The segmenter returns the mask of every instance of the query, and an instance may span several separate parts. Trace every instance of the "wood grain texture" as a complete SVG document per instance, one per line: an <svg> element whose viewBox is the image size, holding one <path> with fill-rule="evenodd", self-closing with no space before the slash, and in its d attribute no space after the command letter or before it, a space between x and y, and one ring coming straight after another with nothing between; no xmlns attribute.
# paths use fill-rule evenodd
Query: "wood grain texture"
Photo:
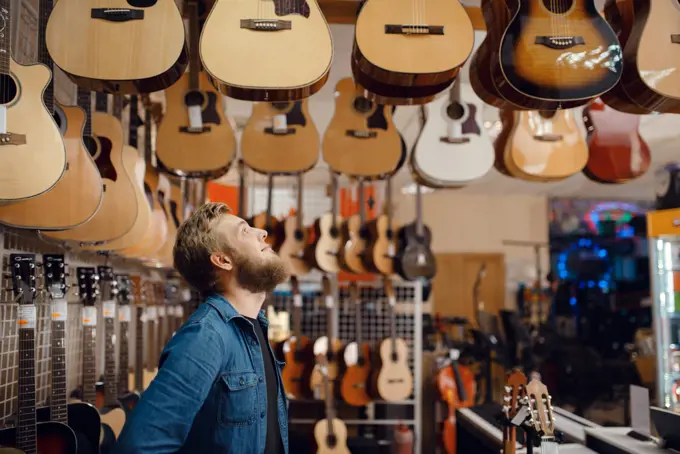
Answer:
<svg viewBox="0 0 680 454"><path fill-rule="evenodd" d="M302 336L298 339L292 338L286 341L287 346L284 346L284 354L286 365L283 369L282 374L282 380L287 395L296 399L311 396L310 377L313 366L313 359L312 342L306 337Z"/></svg>
<svg viewBox="0 0 680 454"><path fill-rule="evenodd" d="M206 105L202 108L211 107L219 123L205 122L204 126L210 127L210 131L202 133L181 132L181 128L189 126L189 114L185 102L185 96L189 90L189 74L185 73L180 80L165 90L166 104L166 111L159 126L156 141L156 155L163 170L174 175L215 179L226 173L235 155L236 147L236 138L231 125L225 114L222 97L211 85L206 74L202 72L198 75L199 88L206 98L206 104L209 97L215 100L215 105Z"/></svg>
<svg viewBox="0 0 680 454"><path fill-rule="evenodd" d="M7 132L25 136L25 143L17 145L7 144L1 146L0 161L0 203L14 202L43 194L54 187L62 177L66 166L66 152L64 142L57 126L44 104L42 95L51 78L50 70L41 64L27 66L21 65L9 58L9 66L18 94L4 106L7 108L6 119Z"/></svg>
<svg viewBox="0 0 680 454"><path fill-rule="evenodd" d="M333 48L330 30L315 0L306 0L310 10L309 18L296 14L281 16L275 15L273 2L255 2L244 0L219 0L215 4L203 27L200 43L200 53L204 68L216 88L222 93L233 98L254 101L288 101L306 98L317 92L326 82L330 68ZM276 19L290 21L292 29L273 32L248 30L239 26L241 19ZM224 43L240 43L225 47Z"/></svg>
<svg viewBox="0 0 680 454"><path fill-rule="evenodd" d="M314 436L318 447L317 450L317 454L351 454L347 446L347 428L345 424L341 419L333 418L330 422L326 419L319 420L315 425L314 430ZM335 438L335 445L328 444L329 426L329 422L332 426L332 431Z"/></svg>
<svg viewBox="0 0 680 454"><path fill-rule="evenodd" d="M185 40L184 24L174 0L159 0L151 7L143 8L144 19L119 22L91 18L91 8L113 9L117 8L130 9L130 4L124 0L94 0L84 3L79 0L60 0L55 6L48 21L46 32L47 48L54 62L78 85L89 90L113 93L148 93L166 88L178 80L188 63L188 51Z"/></svg>
<svg viewBox="0 0 680 454"><path fill-rule="evenodd" d="M376 371L373 376L374 385L378 395L384 400L389 401L400 401L405 400L413 393L413 376L410 368L408 364L408 347L405 341L400 338L395 338L395 350L396 356L392 359L392 342L389 338L384 340L379 344L377 357L379 360L378 367L374 369Z"/></svg>
<svg viewBox="0 0 680 454"><path fill-rule="evenodd" d="M339 391L342 398L348 405L355 406L364 406L371 402L371 398L368 392L369 381L371 372L370 357L370 346L365 343L359 346L360 353L363 358L363 364L355 364L348 367L345 365L341 373ZM344 348L346 349L351 345L357 345L353 343Z"/></svg>
<svg viewBox="0 0 680 454"><path fill-rule="evenodd" d="M63 139L66 151L67 169L57 184L48 191L39 196L16 203L0 205L0 222L13 227L46 230L59 230L73 228L86 222L94 216L101 204L103 193L102 181L98 171L82 140L82 135L85 118L85 112L80 107L62 106L57 103L55 107L63 112L65 120Z"/></svg>

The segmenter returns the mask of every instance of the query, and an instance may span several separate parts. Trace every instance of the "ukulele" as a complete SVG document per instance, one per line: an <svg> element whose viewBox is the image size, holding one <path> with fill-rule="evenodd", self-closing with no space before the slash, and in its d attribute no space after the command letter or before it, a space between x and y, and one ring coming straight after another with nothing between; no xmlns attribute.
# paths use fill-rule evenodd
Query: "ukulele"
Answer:
<svg viewBox="0 0 680 454"><path fill-rule="evenodd" d="M349 293L350 303L355 306L355 341L346 345L343 351L343 369L341 372L340 389L340 393L344 401L348 404L354 406L364 406L371 402L367 387L371 372L370 355L371 353L369 344L363 342L361 303L359 296L357 284L354 282L349 282Z"/></svg>
<svg viewBox="0 0 680 454"><path fill-rule="evenodd" d="M527 378L520 370L516 369L508 376L507 383L505 387L502 411L505 419L503 430L503 454L515 454L517 441L516 432L516 426L512 425L510 421L515 417L519 410L521 396L527 383Z"/></svg>
<svg viewBox="0 0 680 454"><path fill-rule="evenodd" d="M120 94L125 93L149 93L167 88L179 79L188 63L188 51L185 40L184 26L179 10L173 0L158 0L152 3L129 3L124 0L91 0L84 4L77 0L65 0L57 3L49 18L46 29L47 48L56 65L66 73L69 78L79 86L92 91Z"/></svg>
<svg viewBox="0 0 680 454"><path fill-rule="evenodd" d="M228 97L249 101L291 101L308 97L320 90L327 80L331 64L333 47L329 28L316 0L293 2L282 0L272 0L257 6L235 1L215 3L204 25L200 42L200 56L213 85ZM240 43L236 46L226 46L222 43Z"/></svg>
<svg viewBox="0 0 680 454"><path fill-rule="evenodd" d="M159 168L176 176L193 178L216 179L227 172L235 155L236 139L231 125L225 114L222 96L211 85L206 74L202 72L199 51L200 29L198 13L199 6L197 1L190 1L185 4L186 14L189 18L190 61L188 73L183 74L179 80L165 90L166 104L166 112L158 130L156 145Z"/></svg>
<svg viewBox="0 0 680 454"><path fill-rule="evenodd" d="M312 169L317 163L319 154L318 149L319 137L318 132L309 114L308 107L308 101L306 100L291 102L261 103L253 104L252 113L243 130L241 141L241 155L246 165L258 173L271 174L286 174L306 172Z"/></svg>
<svg viewBox="0 0 680 454"><path fill-rule="evenodd" d="M302 174L297 174L297 209L295 214L287 217L283 223L284 239L278 253L287 270L293 275L300 276L308 274L310 270L309 265L305 262L303 254L308 240L308 232L303 223L303 187Z"/></svg>
<svg viewBox="0 0 680 454"><path fill-rule="evenodd" d="M364 191L364 181L360 179L358 183L358 197L359 213L352 216L344 221L341 227L341 243L343 246L338 256L338 258L341 268L351 273L362 274L367 271L363 263L362 257L366 250L369 233L366 222Z"/></svg>
<svg viewBox="0 0 680 454"><path fill-rule="evenodd" d="M317 454L350 454L347 444L347 428L344 422L337 418L335 409L333 392L329 375L328 360L324 354L319 357L319 371L323 379L325 407L326 418L319 421L315 424L314 431L314 435L317 446Z"/></svg>
<svg viewBox="0 0 680 454"><path fill-rule="evenodd" d="M558 444L555 438L555 420L551 403L551 397L545 385L538 379L532 379L526 386L522 397L525 398L531 414L527 424L536 432L540 434L541 439L540 446L540 454L556 454L558 451Z"/></svg>
<svg viewBox="0 0 680 454"><path fill-rule="evenodd" d="M334 172L356 177L373 178L392 174L397 170L402 159L402 140L392 120L392 110L386 106L376 103L366 98L360 89L355 87L352 78L344 78L337 83L334 115L324 135L322 145L323 158Z"/></svg>
<svg viewBox="0 0 680 454"><path fill-rule="evenodd" d="M331 172L331 187L330 191L331 201L331 211L322 215L316 219L311 229L311 235L312 239L305 248L305 260L310 264L324 272L329 273L336 273L340 271L340 267L338 261L338 252L342 247L341 227L342 219L338 212L337 187L338 185L336 173Z"/></svg>
<svg viewBox="0 0 680 454"><path fill-rule="evenodd" d="M374 273L379 273L388 276L394 273L394 255L396 251L395 238L396 226L392 217L392 202L391 177L386 180L385 190L386 194L386 202L382 214L377 218L368 222L367 227L369 234L366 251L362 258L365 266L368 270Z"/></svg>
<svg viewBox="0 0 680 454"><path fill-rule="evenodd" d="M283 234L281 232L281 223L276 217L272 216L273 180L273 176L268 174L267 211L259 214L252 218L251 225L256 228L267 232L266 243L270 245L274 251L278 252L279 248L281 247Z"/></svg>
<svg viewBox="0 0 680 454"><path fill-rule="evenodd" d="M308 337L302 335L301 327L302 323L302 311L303 299L300 292L298 279L293 275L290 279L293 296L293 336L286 341L283 346L283 351L286 365L282 372L282 379L287 395L294 399L300 399L309 395L310 391L309 380L313 363L313 357L312 344Z"/></svg>
<svg viewBox="0 0 680 454"><path fill-rule="evenodd" d="M412 162L415 171L421 179L436 187L447 187L463 185L483 177L493 166L494 154L491 142L482 121L482 105L463 101L461 94L461 82L459 78L454 84L447 97L441 97L424 107L426 120L414 148Z"/></svg>
<svg viewBox="0 0 680 454"><path fill-rule="evenodd" d="M52 421L38 423L36 419L36 345L37 310L35 305L36 289L36 265L35 254L9 254L11 278L14 295L19 304L17 321L18 333L18 369L17 375L18 379L17 389L18 395L17 423L16 427L0 429L0 451L13 452L10 448L26 454L36 453L73 454L77 453L77 440L73 431L65 424Z"/></svg>
<svg viewBox="0 0 680 454"><path fill-rule="evenodd" d="M397 337L395 308L396 304L396 296L391 279L384 277L384 288L389 308L390 326L390 336L379 344L378 351L379 362L372 379L376 393L385 401L404 401L413 393L413 375L409 366L408 344L401 338Z"/></svg>
<svg viewBox="0 0 680 454"><path fill-rule="evenodd" d="M314 343L313 348L313 352L316 359L316 364L311 374L310 383L312 392L315 399L324 400L326 391L326 381L330 382L329 390L337 389L335 385L339 374L339 354L342 349L342 343L334 334L334 323L335 301L331 289L330 279L326 276L323 276L322 281L323 294L326 310L326 335L318 338Z"/></svg>
<svg viewBox="0 0 680 454"><path fill-rule="evenodd" d="M641 176L649 169L651 159L649 147L639 133L639 116L617 111L607 106L600 100L596 100L583 111L584 118L588 131L588 143L589 151L588 160L583 170L584 175L595 182L606 183L623 183Z"/></svg>
<svg viewBox="0 0 680 454"><path fill-rule="evenodd" d="M431 232L428 226L424 225L422 218L422 192L420 184L416 184L416 220L400 228L397 233L397 250L394 261L395 271L405 280L415 280L420 278L430 280L436 275L437 269L436 259L431 249Z"/></svg>

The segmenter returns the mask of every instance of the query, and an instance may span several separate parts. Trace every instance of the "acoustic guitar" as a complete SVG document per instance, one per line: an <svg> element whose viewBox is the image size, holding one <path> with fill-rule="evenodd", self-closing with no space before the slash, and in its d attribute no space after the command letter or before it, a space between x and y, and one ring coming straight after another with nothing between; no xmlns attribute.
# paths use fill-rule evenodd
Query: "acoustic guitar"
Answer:
<svg viewBox="0 0 680 454"><path fill-rule="evenodd" d="M18 409L17 426L0 430L0 450L11 452L8 448L13 448L21 453L77 454L77 439L73 431L65 424L53 421L38 423L36 419L36 345L37 309L35 304L36 292L35 284L36 276L36 254L9 254L13 291L19 305L17 322L18 330L18 361L17 377Z"/></svg>
<svg viewBox="0 0 680 454"><path fill-rule="evenodd" d="M344 422L337 418L334 402L334 396L329 373L328 360L324 354L319 357L319 371L323 378L325 409L326 417L315 424L314 431L314 435L317 446L317 454L350 454L347 444L347 428Z"/></svg>
<svg viewBox="0 0 680 454"><path fill-rule="evenodd" d="M149 93L167 88L179 79L188 63L188 51L185 40L184 23L174 0L158 0L152 3L130 3L124 0L93 0L83 3L78 0L65 0L57 3L49 18L46 29L47 47L54 61L77 85L88 90L118 94L127 93Z"/></svg>
<svg viewBox="0 0 680 454"><path fill-rule="evenodd" d="M366 98L360 89L355 86L352 78L344 78L337 83L334 115L323 137L322 148L323 157L331 169L336 172L355 177L374 178L392 174L399 166L402 161L402 140L392 121L392 111L387 106L378 104Z"/></svg>
<svg viewBox="0 0 680 454"><path fill-rule="evenodd" d="M166 222L167 238L155 256L149 257L153 263L158 264L166 268L172 268L173 264L173 250L175 242L177 230L177 226L172 216L171 199L171 185L168 179L163 175L159 175L159 180L157 188L157 193L165 216Z"/></svg>
<svg viewBox="0 0 680 454"><path fill-rule="evenodd" d="M589 157L583 172L588 178L596 182L605 183L623 183L641 176L649 169L651 159L649 147L639 133L639 116L617 111L606 105L600 100L596 100L585 109L583 114L588 132Z"/></svg>
<svg viewBox="0 0 680 454"><path fill-rule="evenodd" d="M366 250L369 237L369 233L366 220L364 193L364 181L360 179L358 182L358 197L359 213L353 215L344 221L341 227L341 243L343 246L341 251L339 251L338 260L341 268L348 272L359 274L367 273L367 271L362 258Z"/></svg>
<svg viewBox="0 0 680 454"><path fill-rule="evenodd" d="M431 240L432 236L429 227L424 224L422 218L422 192L420 184L416 184L416 220L400 228L397 233L397 250L394 261L395 272L401 276L403 280L431 279L436 275L437 269L436 259L431 249Z"/></svg>
<svg viewBox="0 0 680 454"><path fill-rule="evenodd" d="M534 378L525 387L522 396L526 401L530 411L534 418L528 420L528 424L534 431L540 434L540 444L542 453L554 453L558 452L558 444L555 437L555 421L551 401L551 397L546 386L539 379Z"/></svg>
<svg viewBox="0 0 680 454"><path fill-rule="evenodd" d="M517 441L516 432L516 427L509 422L518 414L520 407L520 400L524 394L524 389L527 383L527 378L520 370L516 369L509 374L505 388L502 410L505 422L503 429L503 454L515 454Z"/></svg>
<svg viewBox="0 0 680 454"><path fill-rule="evenodd" d="M339 361L340 353L343 347L341 341L334 335L335 331L334 327L335 299L332 294L330 280L327 276L322 276L322 295L324 299L326 311L326 335L320 337L314 341L313 352L316 359L316 363L310 377L310 385L314 399L325 400L327 391L333 392L336 387L336 381L339 375L340 366Z"/></svg>
<svg viewBox="0 0 680 454"><path fill-rule="evenodd" d="M386 401L394 402L406 400L413 393L413 375L409 366L409 353L408 346L402 338L397 337L396 328L396 315L395 311L396 301L396 295L390 278L384 277L384 288L388 303L390 323L390 334L388 338L380 342L378 349L378 362L373 374L372 380L376 394Z"/></svg>
<svg viewBox="0 0 680 454"><path fill-rule="evenodd" d="M222 96L211 85L206 74L201 71L199 48L200 31L197 1L190 1L185 4L189 19L190 57L189 71L176 82L165 90L166 104L166 111L158 130L156 145L159 167L166 172L182 177L216 179L227 172L235 155L236 141L233 129L225 114Z"/></svg>
<svg viewBox="0 0 680 454"><path fill-rule="evenodd" d="M388 178L385 185L385 192L386 194L384 208L382 214L377 218L367 222L368 234L366 253L362 256L365 267L370 271L374 273L379 273L388 276L394 273L394 256L396 252L396 226L393 220L392 211L392 179Z"/></svg>
<svg viewBox="0 0 680 454"><path fill-rule="evenodd" d="M268 179L267 206L267 210L253 217L251 221L252 226L258 229L264 230L268 233L265 241L271 246L274 251L278 251L281 246L283 239L282 227L280 221L275 217L271 215L272 211L273 183L273 176L269 174Z"/></svg>
<svg viewBox="0 0 680 454"><path fill-rule="evenodd" d="M203 27L200 44L200 53L203 64L213 84L226 96L247 101L267 101L272 102L297 100L308 97L320 90L327 80L331 64L333 48L330 30L316 0L304 0L293 2L282 0L274 0L256 4L230 0L215 3ZM222 43L240 43L236 46L226 46Z"/></svg>
<svg viewBox="0 0 680 454"><path fill-rule="evenodd" d="M342 353L343 363L342 362L340 385L339 389L342 399L348 404L352 406L364 406L371 402L371 398L368 388L371 371L370 359L371 355L370 346L363 342L363 333L361 304L358 287L355 282L349 282L349 294L350 304L354 305L355 321L355 340L345 346Z"/></svg>
<svg viewBox="0 0 680 454"><path fill-rule="evenodd" d="M464 101L461 95L461 81L457 79L447 97L442 97L423 107L425 111L425 122L414 148L413 166L421 181L436 187L454 187L466 184L483 177L493 166L494 153L490 139L483 125L481 104Z"/></svg>
<svg viewBox="0 0 680 454"><path fill-rule="evenodd" d="M301 331L303 298L300 292L298 279L293 275L290 279L291 289L293 296L293 336L286 341L283 346L283 351L286 364L282 372L282 379L287 395L294 399L299 399L310 396L309 378L313 367L313 345L309 338L303 336Z"/></svg>
<svg viewBox="0 0 680 454"><path fill-rule="evenodd" d="M3 32L0 36L0 51L4 56L0 61L0 137L2 145L7 151L3 153L0 162L0 203L9 203L41 195L55 186L62 177L66 167L66 152L63 139L51 112L46 107L42 93L47 89L51 79L50 69L43 64L21 65L11 57L11 40L15 33L12 29L12 18L20 16L13 14L12 7L20 6L8 0L1 0L0 7L2 12Z"/></svg>
<svg viewBox="0 0 680 454"><path fill-rule="evenodd" d="M326 273L336 273L340 271L338 259L338 253L342 248L342 238L340 229L342 224L342 219L338 212L337 188L338 184L337 179L337 175L331 171L331 187L330 191L331 201L331 211L317 218L311 228L311 235L312 239L305 248L305 260L314 267Z"/></svg>
<svg viewBox="0 0 680 454"><path fill-rule="evenodd" d="M287 217L283 223L284 240L278 251L278 253L285 266L293 276L301 276L309 273L310 267L304 259L304 252L308 237L308 232L303 223L303 179L302 174L298 174L297 179L297 208L296 213Z"/></svg>
<svg viewBox="0 0 680 454"><path fill-rule="evenodd" d="M262 103L254 103L252 113L243 130L241 141L241 155L246 165L255 171L261 173L287 174L305 172L312 169L318 161L318 148L319 138L317 130L308 112L308 100L292 102Z"/></svg>

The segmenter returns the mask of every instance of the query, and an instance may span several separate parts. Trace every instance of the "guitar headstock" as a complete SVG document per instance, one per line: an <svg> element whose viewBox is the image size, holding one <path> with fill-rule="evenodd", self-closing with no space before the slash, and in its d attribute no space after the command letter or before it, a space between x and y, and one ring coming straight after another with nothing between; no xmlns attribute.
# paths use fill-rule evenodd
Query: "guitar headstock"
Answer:
<svg viewBox="0 0 680 454"><path fill-rule="evenodd" d="M518 412L520 408L520 401L525 389L527 382L525 374L518 370L514 370L509 376L507 380L507 384L505 385L502 411L507 420L511 420Z"/></svg>
<svg viewBox="0 0 680 454"><path fill-rule="evenodd" d="M546 386L539 380L534 379L529 382L525 388L526 403L529 407L530 415L528 424L534 428L543 437L554 437L555 422L551 402L551 397Z"/></svg>
<svg viewBox="0 0 680 454"><path fill-rule="evenodd" d="M65 298L68 287L66 281L65 259L63 254L44 254L43 257L44 283L44 288L52 299L61 299Z"/></svg>
<svg viewBox="0 0 680 454"><path fill-rule="evenodd" d="M78 292L80 299L84 306L94 306L97 298L100 292L99 287L99 275L94 267L78 267L77 272Z"/></svg>
<svg viewBox="0 0 680 454"><path fill-rule="evenodd" d="M143 306L146 298L143 292L143 285L141 277L137 275L133 275L129 277L130 281L130 288L132 299L134 300L135 304L139 306Z"/></svg>
<svg viewBox="0 0 680 454"><path fill-rule="evenodd" d="M118 291L117 296L119 304L129 304L132 298L131 294L132 292L132 284L129 275L125 274L119 274L115 276L117 284L117 289Z"/></svg>
<svg viewBox="0 0 680 454"><path fill-rule="evenodd" d="M106 301L113 300L116 296L118 292L117 285L112 267L106 266L98 266L97 271L100 279L100 283L102 296L102 300Z"/></svg>
<svg viewBox="0 0 680 454"><path fill-rule="evenodd" d="M10 254L11 279L14 294L20 305L30 305L34 303L36 292L36 277L35 254Z"/></svg>

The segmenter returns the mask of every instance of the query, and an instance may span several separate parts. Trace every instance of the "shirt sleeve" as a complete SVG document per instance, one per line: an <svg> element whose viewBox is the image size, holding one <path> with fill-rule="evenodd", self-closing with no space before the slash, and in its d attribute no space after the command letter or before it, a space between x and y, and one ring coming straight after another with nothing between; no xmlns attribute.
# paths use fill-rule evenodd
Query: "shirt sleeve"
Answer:
<svg viewBox="0 0 680 454"><path fill-rule="evenodd" d="M202 406L220 370L223 359L224 351L221 338L215 329L204 319L185 326L172 339L161 356L161 365L156 376L144 393L132 412L128 417L114 449L114 454L175 453L182 447L194 421L195 416Z"/></svg>

